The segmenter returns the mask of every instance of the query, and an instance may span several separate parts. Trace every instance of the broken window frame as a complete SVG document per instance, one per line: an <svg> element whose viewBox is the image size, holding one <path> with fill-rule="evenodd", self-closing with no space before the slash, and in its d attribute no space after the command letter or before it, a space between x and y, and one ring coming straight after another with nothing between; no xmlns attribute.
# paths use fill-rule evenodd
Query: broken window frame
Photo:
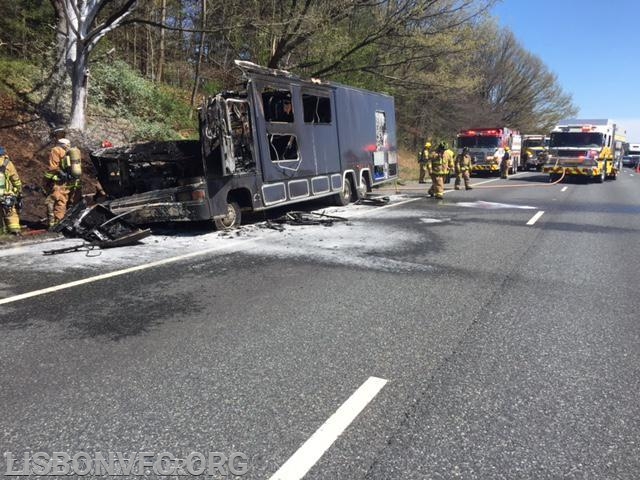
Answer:
<svg viewBox="0 0 640 480"><path fill-rule="evenodd" d="M303 90L302 93L303 115L304 122L307 124L318 125L331 125L332 123L333 115L330 96L326 94L320 94L316 92ZM307 108L315 104L313 111ZM314 98L315 102L311 103Z"/></svg>
<svg viewBox="0 0 640 480"><path fill-rule="evenodd" d="M247 99L241 98L228 98L224 100L226 128L224 145L225 147L225 155L228 160L227 166L231 166L232 161L233 168L230 173L234 173L239 165L245 171L251 171L255 170L255 157L253 151L253 127L251 123L250 105ZM244 106L244 112L239 111L239 105ZM237 127L240 124L241 131L238 134ZM236 117L235 123L232 117L232 115Z"/></svg>
<svg viewBox="0 0 640 480"><path fill-rule="evenodd" d="M276 123L293 124L295 121L295 112L293 103L292 92L290 89L274 86L266 86L262 88L261 97L265 121L272 123ZM284 111L284 104L288 102L291 104L291 119L283 119Z"/></svg>
<svg viewBox="0 0 640 480"><path fill-rule="evenodd" d="M269 152L271 161L280 168L288 170L297 171L300 164L300 158L297 137L295 134L281 133L267 133L267 143L269 147ZM277 141L274 145L274 137L282 137L282 140ZM288 157L287 156L288 151L296 154L292 157L290 152ZM291 144L291 148L286 148Z"/></svg>
<svg viewBox="0 0 640 480"><path fill-rule="evenodd" d="M378 150L385 150L388 146L388 137L386 116L386 112L380 110L376 110L375 114L376 146Z"/></svg>

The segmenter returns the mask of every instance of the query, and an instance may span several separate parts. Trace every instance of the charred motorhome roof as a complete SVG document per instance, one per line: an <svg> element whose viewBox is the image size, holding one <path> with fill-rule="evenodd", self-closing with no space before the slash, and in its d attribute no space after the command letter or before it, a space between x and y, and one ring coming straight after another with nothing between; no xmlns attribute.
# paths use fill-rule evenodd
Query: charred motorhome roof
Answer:
<svg viewBox="0 0 640 480"><path fill-rule="evenodd" d="M264 67L251 62L239 60L235 60L236 66L248 77L278 78L298 82L310 86L321 86L333 88L344 88L368 92L368 90L339 83L315 78L306 79L285 70ZM388 93L374 92L378 94L391 97Z"/></svg>

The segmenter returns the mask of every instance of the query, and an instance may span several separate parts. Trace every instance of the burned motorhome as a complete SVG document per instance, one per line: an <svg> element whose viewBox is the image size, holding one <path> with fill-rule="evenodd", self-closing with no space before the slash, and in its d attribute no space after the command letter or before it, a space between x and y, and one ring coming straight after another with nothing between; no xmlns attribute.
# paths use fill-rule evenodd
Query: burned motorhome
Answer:
<svg viewBox="0 0 640 480"><path fill-rule="evenodd" d="M337 204L345 205L373 187L398 176L394 102L391 96L324 81L302 79L287 72L264 68L248 62L236 61L244 76L244 89L236 92L228 91L207 99L199 111L200 141L154 142L94 151L91 156L103 188L113 199L108 206L116 213L130 212L129 220L138 223L199 220L213 220L218 228L228 228L240 222L241 211L256 211L323 197L332 197Z"/></svg>

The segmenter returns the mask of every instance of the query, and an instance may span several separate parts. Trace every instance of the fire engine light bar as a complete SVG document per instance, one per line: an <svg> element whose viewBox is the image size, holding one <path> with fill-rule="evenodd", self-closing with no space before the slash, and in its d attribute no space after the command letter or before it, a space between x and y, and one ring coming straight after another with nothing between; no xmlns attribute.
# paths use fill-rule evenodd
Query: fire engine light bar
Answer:
<svg viewBox="0 0 640 480"><path fill-rule="evenodd" d="M488 135L490 136L495 135L499 135L499 130L493 129L490 129L486 130L471 130L463 131L459 134L462 136L472 136L476 135L481 136Z"/></svg>

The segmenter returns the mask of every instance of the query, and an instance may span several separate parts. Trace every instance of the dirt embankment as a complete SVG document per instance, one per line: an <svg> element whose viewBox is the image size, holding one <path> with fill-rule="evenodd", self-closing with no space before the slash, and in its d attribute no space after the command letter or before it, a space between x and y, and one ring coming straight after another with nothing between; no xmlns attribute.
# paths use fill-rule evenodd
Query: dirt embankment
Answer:
<svg viewBox="0 0 640 480"><path fill-rule="evenodd" d="M31 113L16 101L6 96L0 96L0 145L5 147L7 153L15 165L24 187L23 199L24 205L21 214L21 224L29 230L34 230L46 228L46 214L43 176L48 167L48 158L50 149L55 145L52 136L52 126L35 114ZM83 195L94 194L96 182L95 171L89 157L89 152L100 147L103 140L98 129L94 129L91 133L80 135L70 132L66 135L71 139L72 146L76 146L82 150L83 184Z"/></svg>

